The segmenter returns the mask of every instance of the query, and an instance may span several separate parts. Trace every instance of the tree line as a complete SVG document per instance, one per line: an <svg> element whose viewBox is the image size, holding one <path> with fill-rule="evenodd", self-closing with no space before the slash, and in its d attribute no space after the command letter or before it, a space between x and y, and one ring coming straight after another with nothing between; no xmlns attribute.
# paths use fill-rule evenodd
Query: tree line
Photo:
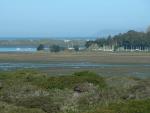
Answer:
<svg viewBox="0 0 150 113"><path fill-rule="evenodd" d="M120 34L113 36L109 36L106 38L100 38L93 41L90 41L92 40L86 42L85 46L87 47L85 48L89 48L92 44L96 44L100 47L107 46L114 46L115 48L124 47L126 49L132 49L141 48L139 49L143 50L147 48L150 48L150 29L146 32L139 32L132 30L131 30L127 32L122 34L121 32Z"/></svg>

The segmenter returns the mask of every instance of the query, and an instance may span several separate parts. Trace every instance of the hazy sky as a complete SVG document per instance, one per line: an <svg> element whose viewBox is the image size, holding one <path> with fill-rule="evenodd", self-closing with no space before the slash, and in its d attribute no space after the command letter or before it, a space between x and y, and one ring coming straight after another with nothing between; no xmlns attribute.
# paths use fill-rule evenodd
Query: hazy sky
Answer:
<svg viewBox="0 0 150 113"><path fill-rule="evenodd" d="M150 0L0 0L0 37L74 37L78 36L81 37L102 36L100 35L115 33L125 31L131 29L139 30L143 30L150 25Z"/></svg>

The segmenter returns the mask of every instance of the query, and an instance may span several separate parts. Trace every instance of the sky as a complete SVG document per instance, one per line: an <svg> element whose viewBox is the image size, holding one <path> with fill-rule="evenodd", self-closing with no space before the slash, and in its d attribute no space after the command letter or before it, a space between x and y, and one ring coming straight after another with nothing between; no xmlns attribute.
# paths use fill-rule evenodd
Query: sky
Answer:
<svg viewBox="0 0 150 113"><path fill-rule="evenodd" d="M3 38L7 37L11 38L16 37L20 38L27 37L58 37L56 38L63 37L99 37L111 34L111 35L116 34L120 32L125 32L132 29L140 31L144 31L150 24L150 0L0 0L0 37Z"/></svg>

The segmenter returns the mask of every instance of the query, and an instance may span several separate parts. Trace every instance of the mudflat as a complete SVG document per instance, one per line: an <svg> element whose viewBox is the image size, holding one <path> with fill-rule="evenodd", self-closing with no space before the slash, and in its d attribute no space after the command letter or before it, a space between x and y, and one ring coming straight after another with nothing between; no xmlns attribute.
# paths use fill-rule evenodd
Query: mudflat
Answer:
<svg viewBox="0 0 150 113"><path fill-rule="evenodd" d="M150 64L150 53L144 52L125 52L121 53L109 52L77 52L79 53L73 52L63 52L57 53L41 52L38 52L34 53L0 53L0 62L10 62L8 61L15 62L88 62L95 63L110 64L114 63L115 64L123 64L121 63L128 64Z"/></svg>

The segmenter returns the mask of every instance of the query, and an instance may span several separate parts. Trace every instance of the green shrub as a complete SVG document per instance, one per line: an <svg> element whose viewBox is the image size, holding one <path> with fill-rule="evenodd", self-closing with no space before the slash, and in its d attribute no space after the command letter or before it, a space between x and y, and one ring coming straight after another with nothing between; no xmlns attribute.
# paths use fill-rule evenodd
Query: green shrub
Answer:
<svg viewBox="0 0 150 113"><path fill-rule="evenodd" d="M115 112L122 113L150 113L150 100L129 100L129 101L116 104L112 104L108 107L111 109L115 111Z"/></svg>
<svg viewBox="0 0 150 113"><path fill-rule="evenodd" d="M95 73L90 71L83 71L79 72L75 72L74 75L77 76L81 76L81 77L85 76L88 77L86 76L91 77L95 77L99 76Z"/></svg>
<svg viewBox="0 0 150 113"><path fill-rule="evenodd" d="M91 83L100 87L100 88L104 88L106 85L104 79L96 74L92 72L86 71L82 72L76 73L71 76L62 76L48 77L46 78L42 77L38 78L35 78L33 82L35 86L36 85L37 85L43 88L50 89L63 89L67 88L71 89L75 87L77 85L83 83Z"/></svg>
<svg viewBox="0 0 150 113"><path fill-rule="evenodd" d="M97 108L90 111L84 112L87 113L150 113L150 100L130 100L125 102L113 103L108 106L109 107L104 107L98 106Z"/></svg>
<svg viewBox="0 0 150 113"><path fill-rule="evenodd" d="M1 73L0 75L0 79L3 80L8 81L8 84L11 81L18 81L16 80L23 82L27 82L40 87L42 88L49 89L60 89L71 88L75 87L75 85L83 83L91 83L100 87L101 88L105 87L106 85L106 84L103 78L92 72L88 71L79 72L72 74L74 75L68 76L51 76L51 77L41 73L37 73L36 71L28 70L20 70L13 72L9 72Z"/></svg>
<svg viewBox="0 0 150 113"><path fill-rule="evenodd" d="M64 111L66 113L68 109L68 113L150 113L150 102L147 98L149 98L149 80L133 79L132 78L120 77L118 80L117 77L109 78L105 78L101 77L95 73L88 71L77 72L69 76L49 76L46 74L42 73L32 70L20 70L13 72L0 72L0 81L1 85L0 94L0 101L6 102L7 106L11 106L6 108L11 110L7 113L19 113L41 113L45 112L48 113L60 113ZM126 95L131 97L133 94L142 98L128 98L123 100L121 97ZM5 113L5 108L2 107L6 105L0 105L0 112ZM83 93L78 93L74 92L76 87ZM11 109L12 103L13 105L13 109ZM147 100L141 100L143 99L147 99Z"/></svg>
<svg viewBox="0 0 150 113"><path fill-rule="evenodd" d="M47 96L48 97L30 97L19 100L16 102L16 105L21 106L23 106L27 108L39 108L46 112L47 113L56 113L60 111L60 106L54 103L51 98Z"/></svg>
<svg viewBox="0 0 150 113"><path fill-rule="evenodd" d="M39 109L35 108L28 108L16 106L2 102L0 100L0 113L47 113L45 112L38 108Z"/></svg>

